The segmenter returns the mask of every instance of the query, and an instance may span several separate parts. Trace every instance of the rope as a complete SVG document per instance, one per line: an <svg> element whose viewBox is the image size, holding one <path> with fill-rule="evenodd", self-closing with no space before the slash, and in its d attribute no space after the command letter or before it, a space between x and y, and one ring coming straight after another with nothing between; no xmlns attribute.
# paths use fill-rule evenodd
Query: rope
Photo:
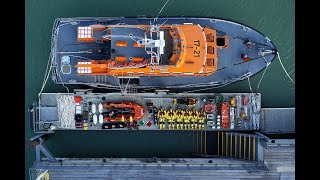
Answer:
<svg viewBox="0 0 320 180"><path fill-rule="evenodd" d="M193 90L187 91L183 91L182 93L178 93L178 94L182 94L191 92L195 92L205 90L213 89L223 87L232 83L234 82L230 82L219 86L215 86L206 88Z"/></svg>
<svg viewBox="0 0 320 180"><path fill-rule="evenodd" d="M78 54L89 53L93 53L93 51L91 50L87 50L85 51L77 51L71 52L73 51L67 52L57 52L55 53L62 54L69 54L67 53Z"/></svg>
<svg viewBox="0 0 320 180"><path fill-rule="evenodd" d="M167 0L165 4L163 6L154 20L156 22L157 19L160 14L166 5L170 0Z"/></svg>
<svg viewBox="0 0 320 180"><path fill-rule="evenodd" d="M71 95L60 95L60 93L57 97L57 102L58 112L59 122L58 126L59 128L70 129L74 129L75 127L75 117L74 119L75 113L75 104L74 97Z"/></svg>
<svg viewBox="0 0 320 180"><path fill-rule="evenodd" d="M287 72L285 68L282 63L281 59L280 58L279 52L277 52L277 55L280 63L282 67L286 74L293 84L295 84L295 80L294 82L293 80Z"/></svg>
<svg viewBox="0 0 320 180"><path fill-rule="evenodd" d="M53 66L51 65L48 72L47 76L44 77L46 77L44 82L43 83L42 87L39 93L39 99L40 97L40 96L46 84L49 77L49 76L51 69ZM60 73L62 70L62 68L58 74L57 72L57 74L60 79L63 86L67 89L69 95L69 90L64 84L61 78Z"/></svg>
<svg viewBox="0 0 320 180"><path fill-rule="evenodd" d="M51 60L53 59L49 58L46 68L45 74L42 86L40 91L38 95L39 100L40 102L40 97L45 86L48 80L51 70L53 66L52 64L50 65ZM60 73L62 69L61 69L59 73L56 74L59 76L59 77L61 81L63 86L66 88L67 88L68 93L69 95L69 90L64 84L59 74ZM66 24L62 24L57 27L57 30L60 26L68 24L70 23L68 23L64 23ZM49 64L50 66L50 67L49 69ZM51 53L50 56L52 55Z"/></svg>
<svg viewBox="0 0 320 180"><path fill-rule="evenodd" d="M248 81L250 90L253 94L254 93L252 89L251 84L249 78L249 76L247 76Z"/></svg>
<svg viewBox="0 0 320 180"><path fill-rule="evenodd" d="M131 78L129 78L129 79L126 86L124 90L124 94L127 90L127 88Z"/></svg>
<svg viewBox="0 0 320 180"><path fill-rule="evenodd" d="M88 60L92 60L92 59L81 56L73 55L67 55L73 57L80 58Z"/></svg>
<svg viewBox="0 0 320 180"><path fill-rule="evenodd" d="M64 84L60 75L60 74L62 70L61 68L58 74L57 72L57 74L61 82L62 86L64 86L67 90L69 95L69 92L70 94L68 87L64 85Z"/></svg>
<svg viewBox="0 0 320 180"><path fill-rule="evenodd" d="M122 83L121 84L119 78L115 77L117 76L113 76L116 82L118 83L120 91L121 91L121 94L125 94L124 93L123 89L121 85Z"/></svg>
<svg viewBox="0 0 320 180"><path fill-rule="evenodd" d="M219 85L215 86L214 85L211 87L200 89L185 91L184 91L180 93L177 94L180 94L192 92L196 92L199 91L212 89L216 88L220 88L228 85L233 83L237 81L244 80L248 75L249 77L250 73L247 73L243 75L239 78L236 78L231 81L224 84ZM194 87L198 87L196 86L202 83L200 83L196 84L193 84Z"/></svg>
<svg viewBox="0 0 320 180"><path fill-rule="evenodd" d="M163 26L168 20L170 18L167 18L159 27Z"/></svg>
<svg viewBox="0 0 320 180"><path fill-rule="evenodd" d="M49 68L50 63L50 59L49 57L47 64L45 72L45 75L43 81L44 82L46 78L46 74L48 73L48 69L52 68L51 67Z"/></svg>
<svg viewBox="0 0 320 180"><path fill-rule="evenodd" d="M45 72L45 76L44 77L42 86L38 96L40 98L42 92L44 88L49 77L50 72L52 67L52 63L51 66L50 64L51 58L49 58L47 64ZM49 64L50 65L50 69L49 66Z"/></svg>
<svg viewBox="0 0 320 180"><path fill-rule="evenodd" d="M50 63L50 59L49 59L45 74L43 83L40 91L38 95L39 99L40 97L42 92L46 84L50 74L51 70L53 66L51 64L49 69L48 70L48 66Z"/></svg>
<svg viewBox="0 0 320 180"><path fill-rule="evenodd" d="M129 36L132 40L139 44L137 40L136 40L131 36Z"/></svg>
<svg viewBox="0 0 320 180"><path fill-rule="evenodd" d="M267 62L267 61L263 55L263 57L267 65L263 73L262 77L261 77L257 86L257 92L260 86L260 84L264 76L266 71L267 71L267 69L271 62Z"/></svg>

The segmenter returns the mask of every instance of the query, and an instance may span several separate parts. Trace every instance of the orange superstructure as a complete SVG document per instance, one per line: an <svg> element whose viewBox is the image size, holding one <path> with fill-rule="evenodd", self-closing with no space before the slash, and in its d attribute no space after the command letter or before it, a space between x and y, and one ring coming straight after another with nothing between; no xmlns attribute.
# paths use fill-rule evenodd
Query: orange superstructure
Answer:
<svg viewBox="0 0 320 180"><path fill-rule="evenodd" d="M199 26L198 24L181 24L177 25L170 25L154 27L145 25L138 25L134 26L130 25L105 26L104 32L109 30L110 34L103 37L103 41L113 41L112 37L121 37L111 34L120 28L135 28L144 29L145 37L137 37L133 34L130 34L119 41L114 42L116 48L119 48L120 52L110 59L85 61L80 59L76 66L79 75L93 75L116 76L203 76L213 74L217 69L218 60L217 55L216 32L214 29ZM146 49L142 56L137 55L128 57L125 52L126 48L130 48L131 51ZM81 37L85 36L84 42L90 42L94 41L92 36L88 31L95 28L80 28L85 30L85 35L81 35ZM165 64L162 60L163 55L169 57ZM164 31L168 32L167 39L164 38ZM144 57L147 53L150 57L146 58ZM155 39L152 39L153 36L159 37ZM227 45L220 48L226 48L229 46ZM150 38L146 38L148 34L150 34ZM127 41L133 41L132 45Z"/></svg>

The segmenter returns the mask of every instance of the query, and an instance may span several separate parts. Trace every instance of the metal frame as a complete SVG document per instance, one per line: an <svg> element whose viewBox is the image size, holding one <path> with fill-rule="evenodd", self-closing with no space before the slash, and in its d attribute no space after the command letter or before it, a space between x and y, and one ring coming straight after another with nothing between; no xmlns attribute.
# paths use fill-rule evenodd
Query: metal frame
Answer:
<svg viewBox="0 0 320 180"><path fill-rule="evenodd" d="M45 146L46 145L42 144L48 137L48 135L44 134L39 134L29 139L33 144L35 146L36 154L36 161L40 161L42 160L41 156L41 152L43 153L50 162L56 162L57 160L55 158Z"/></svg>

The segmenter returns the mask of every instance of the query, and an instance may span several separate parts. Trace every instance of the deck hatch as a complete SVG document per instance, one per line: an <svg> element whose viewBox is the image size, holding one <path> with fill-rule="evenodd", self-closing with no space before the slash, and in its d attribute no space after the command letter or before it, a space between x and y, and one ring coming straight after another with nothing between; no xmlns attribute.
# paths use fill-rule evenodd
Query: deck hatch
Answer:
<svg viewBox="0 0 320 180"><path fill-rule="evenodd" d="M222 37L218 37L217 40L217 46L225 46L226 45L226 41L225 38Z"/></svg>
<svg viewBox="0 0 320 180"><path fill-rule="evenodd" d="M70 56L62 56L61 59L61 70L63 74L71 74L71 69L70 60Z"/></svg>

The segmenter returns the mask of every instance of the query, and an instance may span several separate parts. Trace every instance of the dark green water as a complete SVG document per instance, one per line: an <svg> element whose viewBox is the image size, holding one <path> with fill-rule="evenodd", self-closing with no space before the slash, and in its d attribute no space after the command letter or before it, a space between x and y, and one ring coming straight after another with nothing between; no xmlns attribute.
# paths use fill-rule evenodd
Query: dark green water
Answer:
<svg viewBox="0 0 320 180"><path fill-rule="evenodd" d="M155 16L159 11L166 0L153 1L149 0L117 0L113 1L103 0L90 1L86 0L26 0L26 42L25 46L26 58L25 74L26 87L25 91L26 109L35 100L41 88L50 50L50 42L52 26L55 18L64 17L87 17L136 16L140 15ZM271 39L279 51L283 64L294 80L295 74L295 0L196 0L171 0L161 14L163 16L197 16L214 17L232 20L249 25L261 32ZM46 143L48 147L55 156L86 157L149 157L156 156L161 157L190 156L192 149L192 133L178 132L107 132L58 132ZM280 65L279 60L275 59L268 69L258 91L262 94L262 107L295 107L295 87L286 76ZM28 140L33 134L29 128L29 115L26 110L25 115L26 126L25 131L25 165L27 170L35 159L35 155ZM247 80L218 89L213 89L212 92L250 92ZM43 92L65 92L64 88L53 83L49 80ZM253 90L256 91L257 85L263 72L261 72L250 79Z"/></svg>

